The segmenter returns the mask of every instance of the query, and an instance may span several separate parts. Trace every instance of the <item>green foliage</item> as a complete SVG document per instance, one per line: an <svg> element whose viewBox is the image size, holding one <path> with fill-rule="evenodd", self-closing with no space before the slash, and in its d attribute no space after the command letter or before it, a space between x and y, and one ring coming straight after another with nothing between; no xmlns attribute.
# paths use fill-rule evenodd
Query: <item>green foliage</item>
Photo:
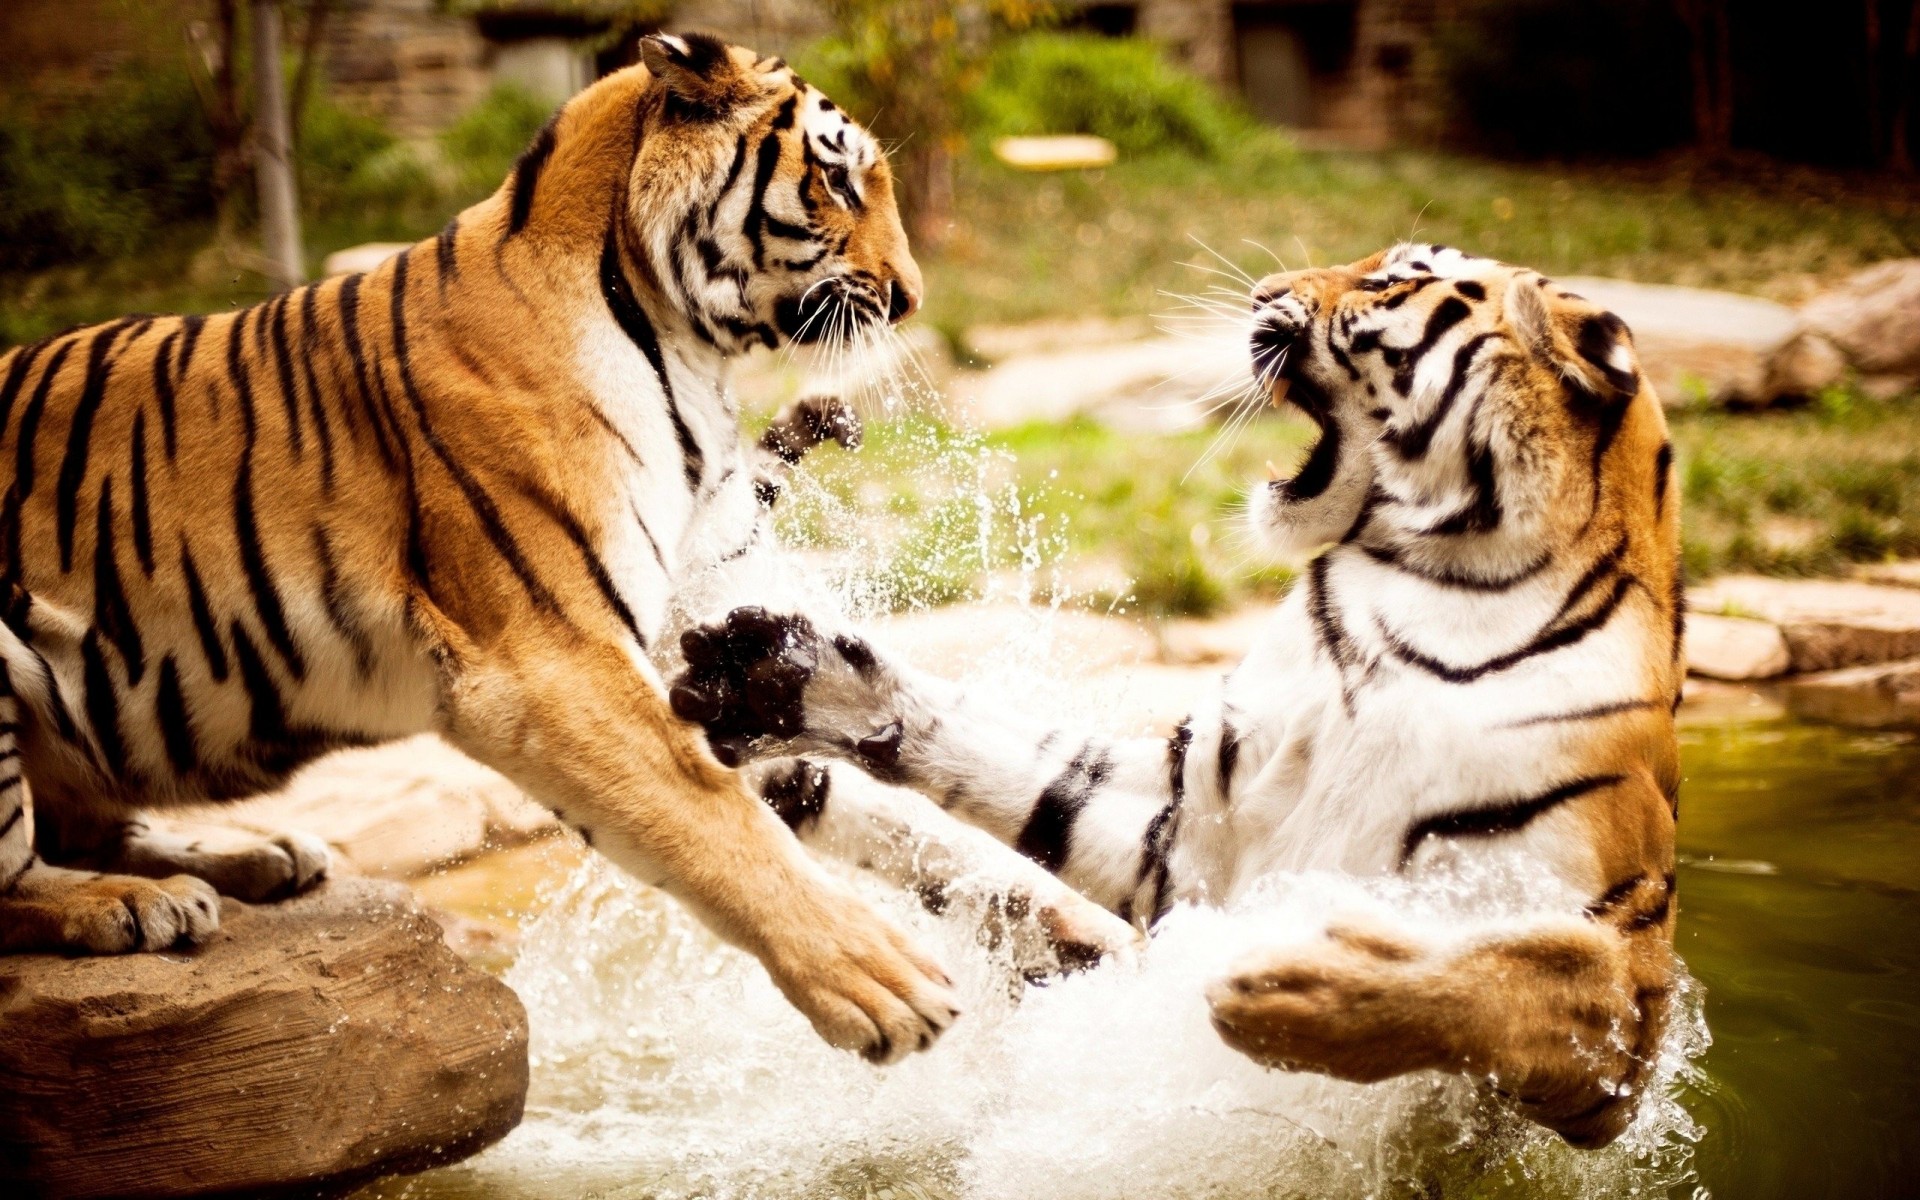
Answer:
<svg viewBox="0 0 1920 1200"><path fill-rule="evenodd" d="M189 79L181 72L129 72L103 83L85 103L54 110L41 109L19 95L0 102L0 250L0 272L31 270L63 262L135 252L165 225L209 216L212 143Z"/></svg>
<svg viewBox="0 0 1920 1200"><path fill-rule="evenodd" d="M491 193L507 175L515 159L554 112L554 107L516 86L503 84L495 87L480 105L476 106L441 134L440 145L458 194L475 198Z"/></svg>
<svg viewBox="0 0 1920 1200"><path fill-rule="evenodd" d="M1799 411L1750 414L1682 413L1672 422L1683 494L1683 553L1690 574L1696 578L1733 569L1792 575L1830 574L1853 562L1920 555L1920 398L1882 402L1842 388L1823 395L1817 404Z"/></svg>
<svg viewBox="0 0 1920 1200"><path fill-rule="evenodd" d="M1124 155L1137 156L1173 152L1205 158L1223 158L1244 141L1261 136L1264 130L1239 108L1224 101L1199 79L1169 63L1153 43L1140 39L1064 33L1033 33L1009 41L992 56L984 84L969 96L969 123L975 131L990 137L1025 134L1082 133L1108 137Z"/></svg>

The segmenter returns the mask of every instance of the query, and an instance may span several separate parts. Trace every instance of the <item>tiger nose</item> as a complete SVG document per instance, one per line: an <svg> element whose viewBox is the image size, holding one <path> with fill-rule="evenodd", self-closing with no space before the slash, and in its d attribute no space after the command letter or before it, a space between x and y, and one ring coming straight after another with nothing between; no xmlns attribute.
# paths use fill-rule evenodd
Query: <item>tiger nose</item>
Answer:
<svg viewBox="0 0 1920 1200"><path fill-rule="evenodd" d="M902 280L897 279L889 284L888 307L888 323L898 324L918 310L920 306L920 297L915 290Z"/></svg>

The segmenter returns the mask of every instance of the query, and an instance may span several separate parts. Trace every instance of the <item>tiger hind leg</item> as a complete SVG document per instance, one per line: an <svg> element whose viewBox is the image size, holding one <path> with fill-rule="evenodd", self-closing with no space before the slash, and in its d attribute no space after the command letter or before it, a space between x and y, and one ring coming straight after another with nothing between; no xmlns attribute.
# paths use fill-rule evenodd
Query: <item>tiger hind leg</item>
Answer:
<svg viewBox="0 0 1920 1200"><path fill-rule="evenodd" d="M327 875L331 855L325 841L306 833L288 832L265 836L214 826L186 833L154 828L138 812L100 810L81 804L48 805L44 817L36 800L36 844L40 859L51 864L151 879L188 875L207 882L220 894L253 904L281 900L312 888Z"/></svg>
<svg viewBox="0 0 1920 1200"><path fill-rule="evenodd" d="M1335 926L1318 942L1260 954L1208 989L1214 1025L1227 1044L1266 1065L1368 1083L1428 1068L1487 1079L1528 1117L1582 1148L1608 1145L1630 1124L1663 1026L1671 982L1671 956L1660 945L1644 944L1603 922L1570 917L1539 920L1442 948L1375 925Z"/></svg>

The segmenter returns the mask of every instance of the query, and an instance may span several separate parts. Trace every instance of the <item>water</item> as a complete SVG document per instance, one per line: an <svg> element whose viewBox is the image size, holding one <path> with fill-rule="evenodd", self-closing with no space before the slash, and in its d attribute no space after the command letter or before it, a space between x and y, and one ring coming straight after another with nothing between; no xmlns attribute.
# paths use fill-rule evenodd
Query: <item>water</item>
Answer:
<svg viewBox="0 0 1920 1200"><path fill-rule="evenodd" d="M978 946L966 921L934 919L875 891L957 974L969 1015L933 1052L882 1071L820 1046L749 961L718 946L669 905L593 863L562 875L506 976L526 1001L534 1027L534 1080L526 1123L503 1143L465 1164L368 1190L366 1200L585 1197L985 1197L1548 1196L1891 1197L1912 1195L1920 1138L1920 739L1798 725L1763 707L1692 713L1685 727L1678 945L1697 983L1683 999L1655 1095L1627 1139L1600 1153L1579 1153L1492 1108L1462 1082L1420 1076L1370 1088L1260 1071L1222 1047L1207 1026L1199 987L1229 958L1338 899L1339 885L1315 881L1268 900L1258 913L1177 912L1143 959L1014 996L1006 966Z"/></svg>

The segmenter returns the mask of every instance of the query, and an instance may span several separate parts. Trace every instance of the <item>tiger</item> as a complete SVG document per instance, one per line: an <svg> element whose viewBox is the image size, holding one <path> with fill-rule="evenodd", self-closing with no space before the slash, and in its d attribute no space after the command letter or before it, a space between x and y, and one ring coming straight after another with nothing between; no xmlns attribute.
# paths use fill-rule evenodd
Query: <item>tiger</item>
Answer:
<svg viewBox="0 0 1920 1200"><path fill-rule="evenodd" d="M236 311L207 316L133 316L60 334L0 357L0 572L0 949L96 955L205 943L219 925L218 895L258 903L310 889L329 870L326 844L304 833L233 842L190 838L145 819L150 810L261 793L322 753L431 731L514 782L627 872L672 894L724 939L750 952L825 1040L883 1062L931 1046L959 1011L941 966L808 856L778 819L670 708L656 651L683 598L768 560L770 467L835 429L817 413L789 414L766 453L744 444L728 365L749 352L883 329L915 311L923 291L881 147L856 121L786 64L702 34L647 36L639 62L594 83L556 110L493 194L374 270L325 279Z"/></svg>
<svg viewBox="0 0 1920 1200"><path fill-rule="evenodd" d="M859 631L753 606L686 633L673 706L705 727L722 760L762 764L768 798L809 844L866 856L882 832L898 843L915 824L846 782L840 768L917 793L1086 896L1118 931L1069 913L1084 958L1121 950L1180 903L1232 906L1277 879L1323 873L1466 896L1456 917L1436 922L1349 902L1307 940L1254 952L1205 990L1213 1026L1228 1045L1264 1065L1365 1083L1429 1069L1486 1080L1516 1111L1581 1148L1608 1145L1632 1122L1679 986L1674 871L1684 607L1671 442L1623 321L1535 272L1439 245L1403 244L1349 265L1274 274L1253 287L1250 362L1257 395L1299 409L1320 431L1298 470L1253 487L1249 523L1276 550L1313 555L1242 663L1169 737L1109 738L1054 730L886 656Z"/></svg>

